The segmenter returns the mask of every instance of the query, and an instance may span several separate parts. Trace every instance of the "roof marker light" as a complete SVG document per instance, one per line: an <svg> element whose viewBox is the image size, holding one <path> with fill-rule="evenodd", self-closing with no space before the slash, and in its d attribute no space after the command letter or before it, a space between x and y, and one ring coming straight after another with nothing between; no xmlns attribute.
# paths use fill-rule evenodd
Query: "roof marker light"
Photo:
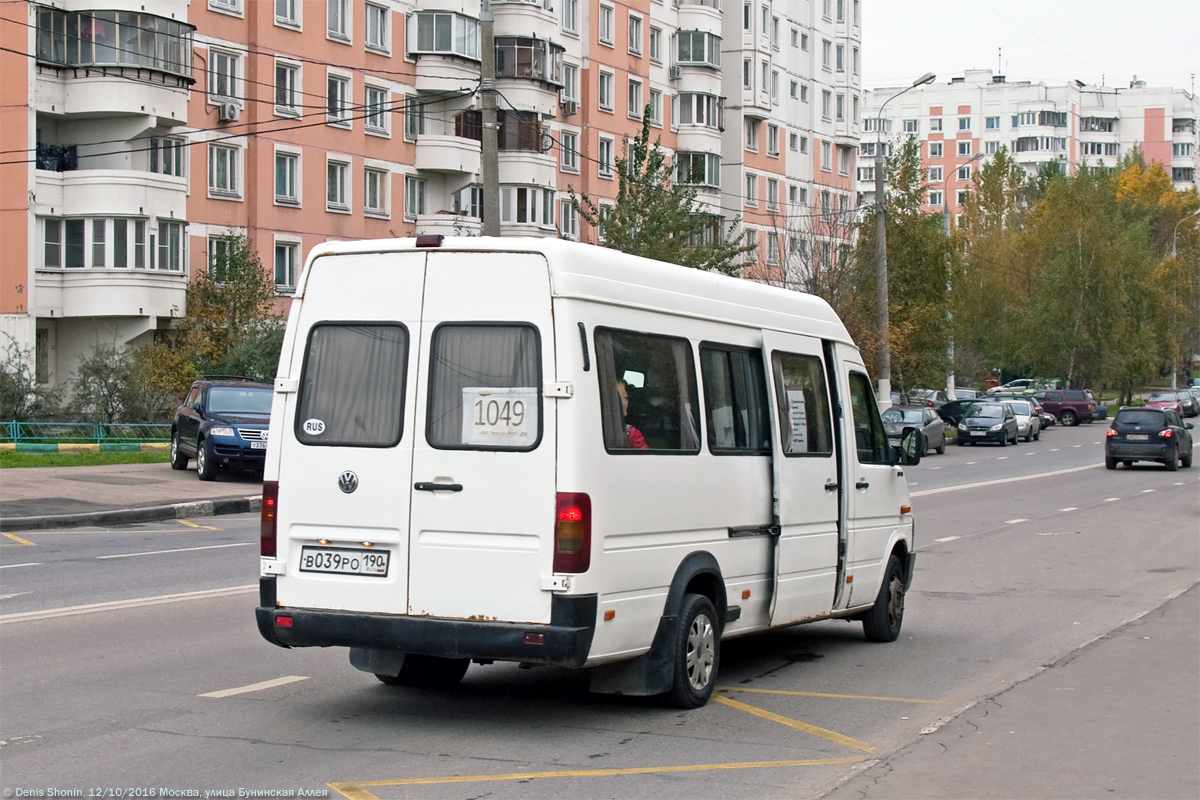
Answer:
<svg viewBox="0 0 1200 800"><path fill-rule="evenodd" d="M438 248L443 244L444 236L440 234L421 234L416 237L416 247L421 248Z"/></svg>

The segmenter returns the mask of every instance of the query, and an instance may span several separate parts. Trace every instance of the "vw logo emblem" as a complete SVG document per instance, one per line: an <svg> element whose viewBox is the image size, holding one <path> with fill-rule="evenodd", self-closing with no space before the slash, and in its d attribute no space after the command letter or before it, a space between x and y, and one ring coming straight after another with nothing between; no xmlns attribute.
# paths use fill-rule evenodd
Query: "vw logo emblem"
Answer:
<svg viewBox="0 0 1200 800"><path fill-rule="evenodd" d="M338 486L345 494L353 493L358 487L358 476L352 471L347 470L341 474L338 480Z"/></svg>

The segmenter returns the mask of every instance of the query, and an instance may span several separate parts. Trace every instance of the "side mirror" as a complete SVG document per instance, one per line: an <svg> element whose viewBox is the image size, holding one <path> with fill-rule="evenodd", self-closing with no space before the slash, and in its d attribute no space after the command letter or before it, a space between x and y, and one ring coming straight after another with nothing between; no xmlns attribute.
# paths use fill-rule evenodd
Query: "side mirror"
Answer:
<svg viewBox="0 0 1200 800"><path fill-rule="evenodd" d="M922 454L925 450L925 434L920 429L910 428L904 432L900 445L897 449L895 463L905 466L914 466L920 463Z"/></svg>
<svg viewBox="0 0 1200 800"><path fill-rule="evenodd" d="M1194 428L1194 425L1191 423L1185 423L1186 428L1190 430Z"/></svg>

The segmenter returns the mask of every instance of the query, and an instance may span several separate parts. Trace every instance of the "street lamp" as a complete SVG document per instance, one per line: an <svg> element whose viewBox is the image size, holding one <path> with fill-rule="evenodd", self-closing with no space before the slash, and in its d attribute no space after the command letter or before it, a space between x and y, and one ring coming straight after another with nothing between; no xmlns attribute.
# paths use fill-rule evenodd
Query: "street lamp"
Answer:
<svg viewBox="0 0 1200 800"><path fill-rule="evenodd" d="M944 173L942 198L945 236L949 239L951 233L951 217L948 192L949 172ZM954 349L953 332L951 327L949 346L949 367L947 382L947 396L948 400L954 400L955 381L954 368ZM985 152L979 152L962 164L954 165L953 169L958 169L984 157ZM951 285L949 269L952 268L952 256L948 249L947 253L948 269L947 296L949 302ZM948 323L952 323L952 308L948 301L947 306Z"/></svg>
<svg viewBox="0 0 1200 800"><path fill-rule="evenodd" d="M876 120L877 136L875 160L876 240L877 325L879 338L877 363L878 377L877 399L881 409L886 409L890 404L890 328L888 302L887 258L886 251L884 160L881 137L884 110L890 101L914 88L931 83L937 78L931 71L919 77L910 85L890 97L881 105Z"/></svg>

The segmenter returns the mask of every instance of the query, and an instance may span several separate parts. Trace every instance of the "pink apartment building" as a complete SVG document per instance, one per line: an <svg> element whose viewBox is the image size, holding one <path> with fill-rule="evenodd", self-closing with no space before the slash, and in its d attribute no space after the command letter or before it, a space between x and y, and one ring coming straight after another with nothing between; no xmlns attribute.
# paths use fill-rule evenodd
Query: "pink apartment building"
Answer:
<svg viewBox="0 0 1200 800"><path fill-rule="evenodd" d="M0 262L0 330L34 351L39 381L62 384L94 343L144 344L184 314L186 285L234 235L246 234L274 278L283 308L309 249L324 240L481 231L480 0L60 0L0 4L1 53L4 262ZM676 179L695 185L703 212L739 224L757 250L746 262L747 277L797 285L843 235L835 222L853 214L853 177L861 125L859 0L666 0L493 0L499 107L501 229L504 236L560 236L595 241L569 205L569 190L611 203L616 194L615 162L649 110L651 125L678 168Z"/></svg>

